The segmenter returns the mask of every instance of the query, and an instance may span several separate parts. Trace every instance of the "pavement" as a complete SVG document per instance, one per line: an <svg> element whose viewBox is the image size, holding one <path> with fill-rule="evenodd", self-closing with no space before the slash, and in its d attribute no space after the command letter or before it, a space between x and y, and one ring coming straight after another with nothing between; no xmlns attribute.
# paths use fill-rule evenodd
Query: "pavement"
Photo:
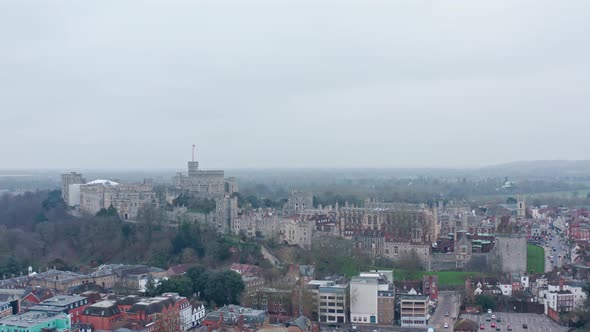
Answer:
<svg viewBox="0 0 590 332"><path fill-rule="evenodd" d="M494 315L501 318L501 323L495 323L501 327L501 332L507 332L507 326L512 325L512 332L566 332L570 329L558 324L546 316L541 314L525 313L511 313L495 312ZM496 331L496 329L490 327L491 322L486 321L487 314L484 313L479 315L471 314L462 314L460 318L465 318L470 319L478 323L478 326L484 323L485 329L479 331L483 332L489 332ZM527 324L528 328L524 329L522 324Z"/></svg>

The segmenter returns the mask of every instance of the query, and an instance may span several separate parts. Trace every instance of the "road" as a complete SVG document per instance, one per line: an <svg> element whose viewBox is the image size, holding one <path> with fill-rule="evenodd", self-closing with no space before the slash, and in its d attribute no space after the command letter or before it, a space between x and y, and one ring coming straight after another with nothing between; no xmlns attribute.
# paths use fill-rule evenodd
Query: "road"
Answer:
<svg viewBox="0 0 590 332"><path fill-rule="evenodd" d="M435 331L441 330L447 330L443 328L445 321L450 325L448 329L451 332L454 324L452 317L457 317L459 312L459 299L455 292L451 291L439 291L438 305L435 311L431 317L427 326L431 326L435 328ZM450 316L446 317L445 314L448 310Z"/></svg>
<svg viewBox="0 0 590 332"><path fill-rule="evenodd" d="M545 271L547 272L552 271L555 267L560 268L565 263L569 262L566 256L568 256L570 252L569 246L566 242L565 238L557 234L554 230L550 230L549 234L552 235L553 240L547 240L544 247L545 251ZM553 262L551 262L550 256L553 256ZM555 248L555 250L552 249Z"/></svg>

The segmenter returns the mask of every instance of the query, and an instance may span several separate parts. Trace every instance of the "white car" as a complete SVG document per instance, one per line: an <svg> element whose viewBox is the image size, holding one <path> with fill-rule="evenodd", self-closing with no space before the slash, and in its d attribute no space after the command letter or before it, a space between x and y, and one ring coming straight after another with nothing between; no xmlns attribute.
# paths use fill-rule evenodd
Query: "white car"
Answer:
<svg viewBox="0 0 590 332"><path fill-rule="evenodd" d="M446 321L443 326L445 328L449 328L449 325Z"/></svg>
<svg viewBox="0 0 590 332"><path fill-rule="evenodd" d="M492 314L492 309L488 309L487 312L488 314Z"/></svg>

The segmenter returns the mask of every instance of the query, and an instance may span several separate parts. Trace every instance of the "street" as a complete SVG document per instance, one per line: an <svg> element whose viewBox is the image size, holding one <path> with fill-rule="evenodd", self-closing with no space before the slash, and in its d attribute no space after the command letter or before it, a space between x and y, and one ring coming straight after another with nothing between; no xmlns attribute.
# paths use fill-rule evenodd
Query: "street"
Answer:
<svg viewBox="0 0 590 332"><path fill-rule="evenodd" d="M447 330L452 331L455 320L451 319L458 316L459 304L459 298L454 291L439 291L438 305L435 311L431 317L428 326L434 327L435 331L440 330ZM449 327L446 329L443 327L445 322L449 324ZM445 316L445 312L449 312L449 316Z"/></svg>
<svg viewBox="0 0 590 332"><path fill-rule="evenodd" d="M552 240L547 239L544 246L545 254L545 272L552 271L555 267L560 268L563 264L568 262L566 257L569 256L570 251L566 241L554 230L550 230L548 234L552 236ZM551 262L551 255L553 258L553 262Z"/></svg>

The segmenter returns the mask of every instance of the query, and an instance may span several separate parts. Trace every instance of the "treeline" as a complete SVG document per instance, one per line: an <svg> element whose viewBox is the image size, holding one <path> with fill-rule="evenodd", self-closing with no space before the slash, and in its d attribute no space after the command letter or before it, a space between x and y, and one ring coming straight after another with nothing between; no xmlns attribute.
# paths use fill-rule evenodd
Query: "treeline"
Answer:
<svg viewBox="0 0 590 332"><path fill-rule="evenodd" d="M174 292L189 298L194 297L207 302L213 306L221 306L227 304L238 304L242 293L245 287L240 275L232 271L228 270L219 272L209 271L202 266L199 266L188 269L185 275L164 280L156 287L153 281L149 283L147 289L148 295L152 296L168 292Z"/></svg>
<svg viewBox="0 0 590 332"><path fill-rule="evenodd" d="M215 210L216 204L214 199L200 198L185 194L182 194L173 200L173 206L186 206L190 211L195 212L204 213L206 214L210 212Z"/></svg>
<svg viewBox="0 0 590 332"><path fill-rule="evenodd" d="M75 270L80 270L105 263L147 264L163 268L179 263L198 263L211 268L220 267L232 261L239 261L243 263L259 264L263 259L256 244L239 242L229 237L221 236L207 226L196 224L183 224L176 228L169 226L161 210L151 209L141 211L139 219L136 223L122 222L116 214L107 212L94 216L75 217L68 214L58 191L41 191L15 196L0 196L0 273L7 277L26 272L26 267L31 266L37 271L53 266Z"/></svg>
<svg viewBox="0 0 590 332"><path fill-rule="evenodd" d="M340 205L346 202L360 204L367 198L388 202L422 203L438 201L441 197L452 200L471 200L480 196L502 194L509 195L523 194L527 195L560 191L582 191L588 187L585 182L574 183L560 180L533 180L521 179L514 182L512 188L501 188L510 179L495 177L486 178L478 177L447 177L417 176L403 178L383 177L333 178L329 181L320 181L310 182L303 179L298 183L289 183L288 185L278 181L266 183L264 178L257 179L262 183L255 183L250 181L242 181L240 185L242 197L254 197L271 201L278 201L288 197L291 188L314 193L316 197L315 204L334 205L337 201ZM583 194L579 198L585 198Z"/></svg>

